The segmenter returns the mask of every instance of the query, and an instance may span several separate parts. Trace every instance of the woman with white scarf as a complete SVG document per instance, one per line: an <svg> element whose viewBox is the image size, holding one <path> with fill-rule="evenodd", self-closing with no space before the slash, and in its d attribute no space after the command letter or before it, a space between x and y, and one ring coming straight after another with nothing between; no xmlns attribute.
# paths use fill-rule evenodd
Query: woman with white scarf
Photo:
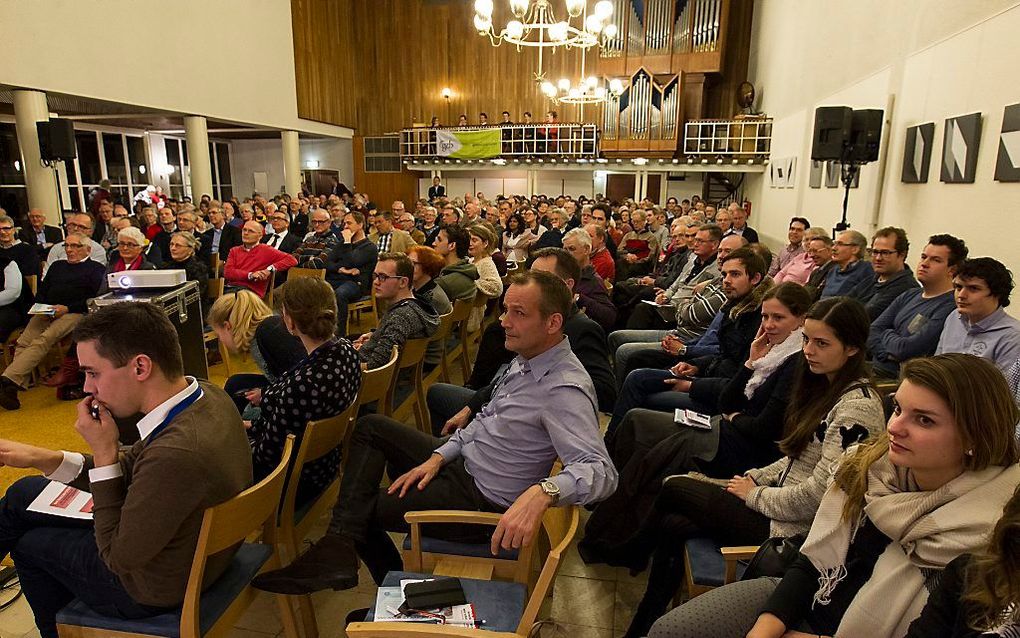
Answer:
<svg viewBox="0 0 1020 638"><path fill-rule="evenodd" d="M648 635L652 638L695 636L702 638L745 635L749 638L814 638L818 636L884 638L901 638L920 613L946 565L961 554L980 550L1020 480L1014 427L1020 415L1001 373L991 363L970 355L948 354L903 363L895 408L885 436L847 451L835 472L799 556L782 579L757 579L728 585L698 597L661 619ZM700 620L708 613L716 622L708 628Z"/></svg>
<svg viewBox="0 0 1020 638"><path fill-rule="evenodd" d="M648 584L626 637L645 636L682 582L684 540L698 537L711 538L724 545L756 545L771 537L786 537L807 531L825 490L832 466L848 446L880 433L884 418L881 403L867 377L865 346L871 323L862 305L854 300L836 297L813 304L803 320L803 361L798 361L784 421L780 420L779 449L787 455L763 467L749 470L747 465L731 474L724 471L734 463L715 458L710 462L697 462L697 466L716 480L674 475L663 483L651 515L629 545L655 549ZM764 324L768 324L767 307L763 305ZM798 284L786 283L780 289Z"/></svg>

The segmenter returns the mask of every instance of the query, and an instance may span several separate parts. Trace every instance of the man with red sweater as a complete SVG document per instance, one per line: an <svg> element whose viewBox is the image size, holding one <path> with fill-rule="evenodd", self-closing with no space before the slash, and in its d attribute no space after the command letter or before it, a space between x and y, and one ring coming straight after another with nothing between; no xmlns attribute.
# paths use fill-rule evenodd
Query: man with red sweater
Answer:
<svg viewBox="0 0 1020 638"><path fill-rule="evenodd" d="M231 248L224 269L225 284L231 287L249 289L261 297L265 295L271 274L276 271L285 271L298 263L293 256L260 242L264 232L263 227L258 222L248 221L242 228L242 245Z"/></svg>

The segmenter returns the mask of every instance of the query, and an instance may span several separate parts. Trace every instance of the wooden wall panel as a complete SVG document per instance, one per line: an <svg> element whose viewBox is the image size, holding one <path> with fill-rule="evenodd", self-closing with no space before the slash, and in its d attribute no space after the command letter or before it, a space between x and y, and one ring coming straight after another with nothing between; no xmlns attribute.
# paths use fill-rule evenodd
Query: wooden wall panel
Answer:
<svg viewBox="0 0 1020 638"><path fill-rule="evenodd" d="M291 0L292 25L295 65L297 111L301 118L352 128L356 126L356 102L350 98L349 91L356 81L355 60L352 54L353 24L353 0ZM258 99L257 91L272 90L268 87L252 87L253 99Z"/></svg>

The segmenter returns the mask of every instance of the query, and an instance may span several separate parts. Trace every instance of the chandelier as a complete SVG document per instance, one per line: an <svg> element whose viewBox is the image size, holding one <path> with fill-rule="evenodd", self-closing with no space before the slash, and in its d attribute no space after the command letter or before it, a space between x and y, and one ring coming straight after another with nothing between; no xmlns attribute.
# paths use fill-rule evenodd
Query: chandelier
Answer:
<svg viewBox="0 0 1020 638"><path fill-rule="evenodd" d="M545 80L541 86L542 92L556 103L561 103L581 105L586 104L597 104L607 101L609 94L616 96L622 95L624 88L622 81L615 78L610 81L608 89L600 84L598 78L591 76L574 86L566 77L561 79L555 84Z"/></svg>
<svg viewBox="0 0 1020 638"><path fill-rule="evenodd" d="M587 11L587 0L564 0L567 15L565 20L556 20L550 0L509 0L510 10L514 17L498 33L493 24L494 0L474 0L474 26L480 35L488 36L492 45L497 46L505 42L521 47L551 48L557 47L586 49L599 44L599 34L606 40L616 37L618 30L615 24L608 23L613 13L613 4L608 0L599 0L590 16Z"/></svg>

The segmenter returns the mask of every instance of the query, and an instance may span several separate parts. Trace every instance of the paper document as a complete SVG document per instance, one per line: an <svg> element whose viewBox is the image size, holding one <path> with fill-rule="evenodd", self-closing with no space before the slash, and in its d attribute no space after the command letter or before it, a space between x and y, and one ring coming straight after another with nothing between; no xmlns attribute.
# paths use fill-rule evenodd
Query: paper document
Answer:
<svg viewBox="0 0 1020 638"><path fill-rule="evenodd" d="M378 587L374 616L374 620L380 622L421 622L473 628L478 626L475 616L473 605L466 604L430 610L424 610L419 613L404 614L399 611L404 602L403 589L408 583L423 582L423 580L401 580L399 587Z"/></svg>
<svg viewBox="0 0 1020 638"><path fill-rule="evenodd" d="M696 428L708 430L712 430L711 417L693 410L677 408L675 411L675 422L681 424Z"/></svg>
<svg viewBox="0 0 1020 638"><path fill-rule="evenodd" d="M35 500L29 505L28 510L34 512L70 518L90 520L93 518L93 498L91 494L55 481L51 481Z"/></svg>
<svg viewBox="0 0 1020 638"><path fill-rule="evenodd" d="M34 303L29 310L27 314L34 315L49 315L51 316L55 314L55 310L54 306L48 304Z"/></svg>
<svg viewBox="0 0 1020 638"><path fill-rule="evenodd" d="M640 301L643 303L657 307L664 307L670 305L669 303L665 303L661 304L657 303L653 300L649 300L645 299Z"/></svg>

